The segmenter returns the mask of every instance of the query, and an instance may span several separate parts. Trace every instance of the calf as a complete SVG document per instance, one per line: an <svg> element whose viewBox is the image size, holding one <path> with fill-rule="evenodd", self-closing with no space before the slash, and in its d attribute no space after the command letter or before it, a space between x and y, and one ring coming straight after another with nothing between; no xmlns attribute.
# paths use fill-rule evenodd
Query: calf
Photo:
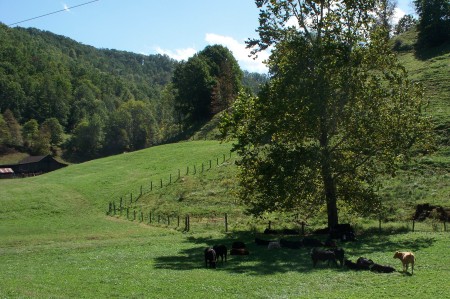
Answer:
<svg viewBox="0 0 450 299"><path fill-rule="evenodd" d="M221 244L222 245L217 245L213 246L213 248L216 254L216 262L220 256L221 258L221 262L223 263L225 257L225 263L227 260L227 248L226 246Z"/></svg>
<svg viewBox="0 0 450 299"><path fill-rule="evenodd" d="M208 267L208 262L211 269L212 268L216 268L216 253L213 248L207 247L204 252L205 262L205 266Z"/></svg>
<svg viewBox="0 0 450 299"><path fill-rule="evenodd" d="M332 261L335 265L337 265L335 252L330 250L322 250L317 248L313 248L311 252L311 257L313 264L314 268L315 267L318 261L327 261L328 266Z"/></svg>
<svg viewBox="0 0 450 299"><path fill-rule="evenodd" d="M408 269L408 265L411 264L412 271L411 274L413 274L415 259L415 257L413 253L411 252L401 252L397 251L394 255L393 259L394 258L397 258L401 260L403 266L403 270L405 273Z"/></svg>
<svg viewBox="0 0 450 299"><path fill-rule="evenodd" d="M232 243L232 249L242 249L246 248L246 247L245 243L244 243L240 241L236 241Z"/></svg>

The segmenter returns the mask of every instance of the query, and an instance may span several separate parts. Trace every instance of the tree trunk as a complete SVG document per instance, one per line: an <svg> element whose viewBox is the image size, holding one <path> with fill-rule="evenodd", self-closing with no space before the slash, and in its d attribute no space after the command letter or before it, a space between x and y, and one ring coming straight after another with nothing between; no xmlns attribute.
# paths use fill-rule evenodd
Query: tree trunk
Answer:
<svg viewBox="0 0 450 299"><path fill-rule="evenodd" d="M321 135L320 140L322 159L322 175L324 190L327 205L328 225L329 230L334 227L338 224L338 218L337 201L336 188L332 172L331 163L331 154L328 145L328 132L326 123L326 119L325 117L321 119Z"/></svg>
<svg viewBox="0 0 450 299"><path fill-rule="evenodd" d="M325 194L327 204L328 226L329 230L334 227L338 224L338 217L337 204L336 191L335 187L334 180L330 172L329 163L325 162L322 168L323 181Z"/></svg>

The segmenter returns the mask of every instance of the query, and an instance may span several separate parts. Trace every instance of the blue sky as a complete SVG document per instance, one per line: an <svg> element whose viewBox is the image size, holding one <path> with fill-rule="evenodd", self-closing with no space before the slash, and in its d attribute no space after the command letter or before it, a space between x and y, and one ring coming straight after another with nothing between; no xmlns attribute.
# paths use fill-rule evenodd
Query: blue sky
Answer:
<svg viewBox="0 0 450 299"><path fill-rule="evenodd" d="M7 25L61 10L67 10L11 26L33 27L69 37L81 43L99 48L115 49L145 54L166 54L178 60L186 59L210 44L221 44L228 47L232 51L242 68L252 72L265 72L266 68L262 62L269 54L263 53L257 61L248 57L249 52L245 48L245 42L248 38L257 37L255 30L258 25L258 16L259 12L253 0L96 0L0 0L0 22ZM412 14L414 10L410 0L397 0L398 4L397 16L399 17L406 13ZM82 5L71 9L66 8Z"/></svg>

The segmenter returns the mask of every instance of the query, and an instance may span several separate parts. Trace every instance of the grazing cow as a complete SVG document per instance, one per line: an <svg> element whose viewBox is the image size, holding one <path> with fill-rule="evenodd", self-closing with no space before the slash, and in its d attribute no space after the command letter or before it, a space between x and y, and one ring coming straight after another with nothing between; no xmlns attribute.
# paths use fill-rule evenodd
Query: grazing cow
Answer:
<svg viewBox="0 0 450 299"><path fill-rule="evenodd" d="M204 252L205 260L205 266L208 267L208 262L211 269L212 268L216 268L216 253L213 248L207 247Z"/></svg>
<svg viewBox="0 0 450 299"><path fill-rule="evenodd" d="M322 250L317 248L313 248L311 252L311 258L313 262L313 266L315 267L318 261L327 261L328 266L332 261L337 267L336 257L334 251L328 250Z"/></svg>
<svg viewBox="0 0 450 299"><path fill-rule="evenodd" d="M385 273L392 273L396 271L395 268L394 268L390 266L385 266L374 263L370 268L370 269L372 272Z"/></svg>
<svg viewBox="0 0 450 299"><path fill-rule="evenodd" d="M312 247L319 247L324 246L323 242L320 241L320 240L313 238L303 238L302 242L303 246Z"/></svg>
<svg viewBox="0 0 450 299"><path fill-rule="evenodd" d="M361 268L363 270L370 270L370 267L375 263L370 259L368 259L364 257L360 257L359 259L358 257L357 263Z"/></svg>
<svg viewBox="0 0 450 299"><path fill-rule="evenodd" d="M227 260L227 247L225 245L219 244L221 245L217 245L213 246L213 248L216 253L216 262L220 256L221 258L221 262L223 263L225 257L225 263Z"/></svg>
<svg viewBox="0 0 450 299"><path fill-rule="evenodd" d="M270 250L274 249L278 249L282 247L281 246L279 241L273 241L268 244L268 249Z"/></svg>
<svg viewBox="0 0 450 299"><path fill-rule="evenodd" d="M255 241L256 245L267 246L268 246L271 241L269 240L264 240L259 238L255 238Z"/></svg>
<svg viewBox="0 0 450 299"><path fill-rule="evenodd" d="M411 252L401 252L397 251L394 255L393 259L394 258L397 258L401 260L403 267L403 272L407 272L408 268L408 265L411 264L412 271L411 274L413 274L415 259L415 257L413 253Z"/></svg>
<svg viewBox="0 0 450 299"><path fill-rule="evenodd" d="M301 248L303 244L302 241L291 241L283 239L280 240L280 245L283 247L293 249L297 249Z"/></svg>

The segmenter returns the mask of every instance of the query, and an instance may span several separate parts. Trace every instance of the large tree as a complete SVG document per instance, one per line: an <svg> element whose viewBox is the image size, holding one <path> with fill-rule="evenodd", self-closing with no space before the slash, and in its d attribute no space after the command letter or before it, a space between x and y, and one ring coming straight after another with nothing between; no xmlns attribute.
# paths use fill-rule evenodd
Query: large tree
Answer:
<svg viewBox="0 0 450 299"><path fill-rule="evenodd" d="M404 68L400 66L391 52L383 26L376 26L375 12L378 1L357 0L351 1L324 1L263 0L255 2L261 11L260 16L259 39L249 40L249 46L255 47L254 52L274 46L269 62L271 80L256 98L242 93L236 102L231 113L224 118L223 126L237 141L233 146L240 156L240 196L255 216L274 211L293 211L305 214L326 208L330 229L338 224L338 205L345 204L361 212L380 208L380 199L377 194L380 174L395 173L397 165L409 157L410 149L420 141L426 143L427 122L421 115L422 97L421 90L407 78Z"/></svg>
<svg viewBox="0 0 450 299"><path fill-rule="evenodd" d="M450 41L450 0L413 0L419 17L418 26L418 42L420 46L434 47L446 42Z"/></svg>
<svg viewBox="0 0 450 299"><path fill-rule="evenodd" d="M196 54L185 62L179 64L175 70L173 78L173 85L176 91L175 100L177 110L184 121L188 126L209 120L215 114L229 107L236 97L241 87L242 73L236 60L228 48L220 45L208 46L203 50Z"/></svg>

